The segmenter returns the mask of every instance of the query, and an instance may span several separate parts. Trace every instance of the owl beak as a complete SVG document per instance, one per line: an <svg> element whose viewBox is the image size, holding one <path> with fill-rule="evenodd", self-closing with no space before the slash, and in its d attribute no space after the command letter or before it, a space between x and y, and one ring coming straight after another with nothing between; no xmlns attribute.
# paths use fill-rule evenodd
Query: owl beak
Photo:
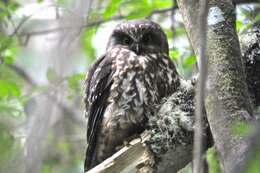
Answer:
<svg viewBox="0 0 260 173"><path fill-rule="evenodd" d="M140 45L137 43L133 43L130 48L131 48L132 52L133 50L138 56L140 54L141 48L140 50Z"/></svg>

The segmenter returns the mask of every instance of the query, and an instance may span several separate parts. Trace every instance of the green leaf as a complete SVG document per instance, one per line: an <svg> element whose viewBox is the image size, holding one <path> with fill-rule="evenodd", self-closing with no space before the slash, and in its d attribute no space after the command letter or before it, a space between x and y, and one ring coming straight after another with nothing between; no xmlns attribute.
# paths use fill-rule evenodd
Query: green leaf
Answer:
<svg viewBox="0 0 260 173"><path fill-rule="evenodd" d="M246 169L245 173L259 173L260 167L259 160L260 162L260 149L259 144L258 146L254 152L253 152L246 168Z"/></svg>
<svg viewBox="0 0 260 173"><path fill-rule="evenodd" d="M122 0L110 0L109 4L108 5L103 14L103 16L106 20L107 19L111 17L117 12Z"/></svg>
<svg viewBox="0 0 260 173"><path fill-rule="evenodd" d="M189 68L196 63L196 56L195 55L191 55L187 57L184 59L184 60L183 64L184 68Z"/></svg>
<svg viewBox="0 0 260 173"><path fill-rule="evenodd" d="M5 50L10 47L13 41L14 40L10 37L7 37L3 35L0 35L1 39L0 40L0 53L4 51Z"/></svg>
<svg viewBox="0 0 260 173"><path fill-rule="evenodd" d="M13 64L14 60L14 57L10 56L6 56L4 59L4 62L7 64Z"/></svg>
<svg viewBox="0 0 260 173"><path fill-rule="evenodd" d="M0 1L0 9L2 9L6 7L6 3L5 3L2 1Z"/></svg>
<svg viewBox="0 0 260 173"><path fill-rule="evenodd" d="M8 48L4 51L2 52L2 56L4 60L4 62L8 64L12 64L15 58L16 56L17 58L18 51L17 47L10 47Z"/></svg>
<svg viewBox="0 0 260 173"><path fill-rule="evenodd" d="M20 117L18 118L24 117L23 105L16 99L1 99L0 102L0 111L1 115L5 115L10 116L17 118Z"/></svg>
<svg viewBox="0 0 260 173"><path fill-rule="evenodd" d="M12 2L8 4L8 10L11 12L15 12L18 8L20 5L19 4L15 2Z"/></svg>
<svg viewBox="0 0 260 173"><path fill-rule="evenodd" d="M173 0L165 0L161 1L155 0L151 0L148 2L152 3L149 5L152 6L152 7L157 9L164 8L169 8L173 6Z"/></svg>
<svg viewBox="0 0 260 173"><path fill-rule="evenodd" d="M76 96L82 93L78 91L81 91L82 89L82 81L83 81L85 77L85 73L77 73L79 74L74 74L70 76L66 77L68 83L69 89L69 91L67 97L68 100L72 100Z"/></svg>
<svg viewBox="0 0 260 173"><path fill-rule="evenodd" d="M11 161L11 157L13 152L15 139L14 138L11 133L11 131L8 126L0 122L0 154L1 152L0 159L0 165L4 165L9 162Z"/></svg>
<svg viewBox="0 0 260 173"><path fill-rule="evenodd" d="M172 29L168 28L163 28L164 32L165 32L168 39L169 40L173 38L173 34Z"/></svg>
<svg viewBox="0 0 260 173"><path fill-rule="evenodd" d="M173 3L172 0L166 0L162 1L154 0L132 0L130 1L124 1L121 6L124 7L124 10L122 10L122 14L124 11L124 13L127 17L127 19L131 19L144 18L148 16L153 12L151 11L158 10L172 7Z"/></svg>
<svg viewBox="0 0 260 173"><path fill-rule="evenodd" d="M83 73L78 73L80 74L75 74L70 76L67 78L68 80L69 87L74 90L77 89L78 89L78 85L80 81L81 81L85 78L85 74Z"/></svg>
<svg viewBox="0 0 260 173"><path fill-rule="evenodd" d="M51 173L52 171L52 167L49 165L43 165L41 169L41 173Z"/></svg>
<svg viewBox="0 0 260 173"><path fill-rule="evenodd" d="M237 32L240 32L243 25L243 22L238 20L236 22L236 28Z"/></svg>
<svg viewBox="0 0 260 173"><path fill-rule="evenodd" d="M12 96L17 97L21 95L20 87L15 83L11 81L5 80L0 80L0 99L1 97L5 97Z"/></svg>
<svg viewBox="0 0 260 173"><path fill-rule="evenodd" d="M147 2L145 1L140 1L139 6L138 3L131 8L133 8L129 14L128 13L127 19L138 19L146 17L151 14L152 10L153 9L149 8L149 6Z"/></svg>
<svg viewBox="0 0 260 173"><path fill-rule="evenodd" d="M176 35L179 36L186 34L186 30L182 27L177 27L176 30Z"/></svg>
<svg viewBox="0 0 260 173"><path fill-rule="evenodd" d="M71 147L66 141L62 140L61 140L57 143L57 147L62 153L66 154L64 153L69 154L69 151Z"/></svg>
<svg viewBox="0 0 260 173"><path fill-rule="evenodd" d="M122 15L125 15L127 19L134 19L147 17L151 12L153 9L151 5L152 5L150 1L148 0L133 0L129 1L123 1L121 4L122 7L124 7L122 11L121 10Z"/></svg>
<svg viewBox="0 0 260 173"><path fill-rule="evenodd" d="M169 54L171 59L176 60L180 57L180 54L178 50L176 49L172 50L170 50Z"/></svg>
<svg viewBox="0 0 260 173"><path fill-rule="evenodd" d="M96 27L91 27L93 28L89 28L84 31L82 36L81 39L81 43L85 52L87 56L87 58L90 58L91 60L95 59L96 55L96 51L94 47L93 48L93 44L92 41L96 33L97 29Z"/></svg>
<svg viewBox="0 0 260 173"><path fill-rule="evenodd" d="M207 150L206 159L207 160L209 173L220 173L220 168L218 158L218 154L215 148L213 147L211 148L210 148Z"/></svg>
<svg viewBox="0 0 260 173"><path fill-rule="evenodd" d="M237 31L242 32L247 30L253 27L254 24L260 21L260 14L257 14L254 19L250 21L245 24L244 25L241 21L242 24L241 25L239 21L236 21L237 27Z"/></svg>
<svg viewBox="0 0 260 173"><path fill-rule="evenodd" d="M140 9L135 11L134 11L130 13L127 17L128 20L137 19L143 18L149 15L151 11L149 10L144 10Z"/></svg>
<svg viewBox="0 0 260 173"><path fill-rule="evenodd" d="M260 21L260 14L257 14L255 18L253 19L252 24L252 25Z"/></svg>
<svg viewBox="0 0 260 173"><path fill-rule="evenodd" d="M65 5L71 3L71 0L57 0L57 4L61 5Z"/></svg>
<svg viewBox="0 0 260 173"><path fill-rule="evenodd" d="M45 0L37 0L38 3L41 3Z"/></svg>

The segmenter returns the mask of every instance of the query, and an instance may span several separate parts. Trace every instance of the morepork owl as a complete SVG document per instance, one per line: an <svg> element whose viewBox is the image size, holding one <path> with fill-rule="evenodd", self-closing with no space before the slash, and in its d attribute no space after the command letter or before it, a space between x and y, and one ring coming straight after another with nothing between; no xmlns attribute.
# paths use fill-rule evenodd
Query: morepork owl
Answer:
<svg viewBox="0 0 260 173"><path fill-rule="evenodd" d="M122 146L124 141L128 138L136 134L140 134L146 127L149 117L153 116L156 111L156 105L158 105L162 98L170 95L175 91L179 84L179 78L176 72L175 66L169 57L168 42L165 34L159 25L149 20L134 20L121 23L114 30L109 40L105 54L96 60L89 72L86 81L86 93L85 101L88 120L87 129L87 139L88 145L86 153L85 166L85 171L89 170L109 157L117 151L118 146Z"/></svg>

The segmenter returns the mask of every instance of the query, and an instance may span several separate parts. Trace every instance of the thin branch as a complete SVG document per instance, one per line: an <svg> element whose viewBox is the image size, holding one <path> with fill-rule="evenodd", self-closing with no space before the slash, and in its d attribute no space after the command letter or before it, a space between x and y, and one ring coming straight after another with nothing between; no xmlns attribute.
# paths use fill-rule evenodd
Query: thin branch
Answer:
<svg viewBox="0 0 260 173"><path fill-rule="evenodd" d="M100 20L93 22L82 25L70 26L66 26L60 27L44 30L36 31L26 32L22 32L17 35L21 37L31 35L29 36L42 35L47 34L55 32L58 32L63 30L84 28L93 27L110 21L115 20L120 20L126 17L124 16L116 16L109 19L105 20Z"/></svg>
<svg viewBox="0 0 260 173"><path fill-rule="evenodd" d="M260 1L260 0L232 0L233 4L238 5L238 4L242 4L255 3L259 3Z"/></svg>
<svg viewBox="0 0 260 173"><path fill-rule="evenodd" d="M154 15L159 14L166 13L174 11L178 8L176 4L175 6L168 8L162 9L154 10L150 13L151 14L146 17L148 19L149 19Z"/></svg>
<svg viewBox="0 0 260 173"><path fill-rule="evenodd" d="M22 26L32 17L37 13L40 11L38 11L26 17L18 24L18 25L10 35L11 36L13 36L17 34L20 36L25 36L42 35L54 32L56 32L67 29L74 29L79 27L82 28L92 27L104 23L114 20L119 20L127 17L128 16L123 16L121 15L113 17L107 20L101 20L80 26L72 26L74 27L68 26L62 27L45 30L40 31L24 32L18 34L18 33ZM174 6L170 8L161 9L152 11L146 18L149 19L154 15L158 14L165 13L172 11L174 11L179 8L178 7L175 3L175 6ZM233 3L237 5L237 4L248 3L256 3L260 2L260 0L232 0ZM53 5L49 5L42 8L39 10L43 10L44 8L53 7L51 6L57 7L56 5L52 4ZM67 9L66 10L71 13L73 13Z"/></svg>
<svg viewBox="0 0 260 173"><path fill-rule="evenodd" d="M9 64L8 67L14 71L24 79L30 86L34 87L36 86L36 82L26 73L24 69L21 68L21 67L14 64Z"/></svg>
<svg viewBox="0 0 260 173"><path fill-rule="evenodd" d="M117 15L119 16L115 16L108 19L101 19L96 21L81 25L75 26L66 26L60 27L44 30L37 31L25 32L18 33L17 35L21 37L28 36L42 35L51 33L56 32L62 31L63 30L72 29L87 28L96 26L101 24L106 23L110 21L119 20L121 20L127 17L128 16L121 15ZM177 8L177 6L174 6L174 7L157 10L152 11L147 17L148 18L149 18L154 15L164 13L171 12L169 11L176 10Z"/></svg>
<svg viewBox="0 0 260 173"><path fill-rule="evenodd" d="M36 14L42 10L43 10L50 7L57 7L56 5L52 4L50 5L48 5L43 7L29 15L24 17L18 25L18 26L14 28L14 31L8 36L12 36L11 37L17 34L18 32L24 24Z"/></svg>
<svg viewBox="0 0 260 173"><path fill-rule="evenodd" d="M12 37L18 33L18 32L21 28L26 22L27 21L34 15L32 13L31 15L24 17L22 20L14 30L9 36Z"/></svg>
<svg viewBox="0 0 260 173"><path fill-rule="evenodd" d="M49 99L55 102L61 109L65 113L69 115L73 115L71 117L77 122L81 124L83 123L76 118L77 117L79 117L77 111L76 111L66 103L59 100L56 96L49 93L49 91L47 91L43 93L49 98L47 99ZM27 74L25 70L21 68L21 67L14 64L11 64L7 66L15 71L18 75L19 75L32 87L37 87L37 82L36 82Z"/></svg>
<svg viewBox="0 0 260 173"><path fill-rule="evenodd" d="M203 122L204 109L205 87L207 76L207 66L206 47L206 43L207 23L208 9L209 1L207 0L200 0L199 3L200 8L199 11L199 15L198 19L199 27L198 31L199 37L199 68L200 68L198 85L196 97L196 101L195 122L194 143L193 169L193 173L202 173L204 172L203 159L203 127L202 120Z"/></svg>
<svg viewBox="0 0 260 173"><path fill-rule="evenodd" d="M41 11L47 8L54 7L55 7L56 11L55 9L56 15L57 17L55 18L59 18L59 13L58 15L59 10L62 10L63 9L69 13L73 15L77 15L77 17L81 18L79 17L82 17L78 15L74 13L74 12L70 10L65 8L61 8L59 7L55 4L49 4L51 5L47 5L43 7L29 15L24 17L20 22L14 29L14 30L9 36L11 37L17 34L18 34L18 33L24 24L35 15Z"/></svg>

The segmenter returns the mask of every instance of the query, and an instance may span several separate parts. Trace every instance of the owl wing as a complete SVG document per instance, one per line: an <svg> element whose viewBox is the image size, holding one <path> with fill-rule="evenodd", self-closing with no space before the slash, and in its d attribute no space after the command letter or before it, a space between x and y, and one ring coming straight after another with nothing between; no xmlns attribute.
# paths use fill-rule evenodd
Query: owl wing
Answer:
<svg viewBox="0 0 260 173"><path fill-rule="evenodd" d="M85 167L85 168L89 168L91 164L91 162L95 148L98 130L101 123L102 122L103 114L106 108L109 95L110 88L113 82L112 77L114 73L113 69L112 68L112 60L111 58L104 55L96 61L90 70L86 81L86 95L85 102L88 112L87 136L88 147L86 152Z"/></svg>

